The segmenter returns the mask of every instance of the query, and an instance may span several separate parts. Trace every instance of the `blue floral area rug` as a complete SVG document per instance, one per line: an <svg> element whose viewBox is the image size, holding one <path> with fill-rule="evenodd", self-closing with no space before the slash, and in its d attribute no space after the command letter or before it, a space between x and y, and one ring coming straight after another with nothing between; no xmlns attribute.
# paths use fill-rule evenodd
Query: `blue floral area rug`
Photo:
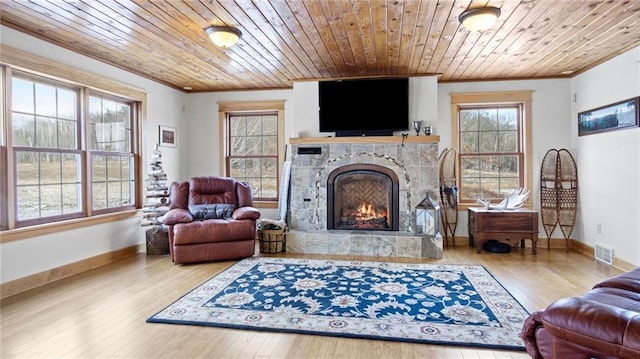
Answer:
<svg viewBox="0 0 640 359"><path fill-rule="evenodd" d="M465 265L419 264L256 257L243 260L199 286L166 308L149 318L146 322L195 325L360 338L513 350L525 350L519 334L528 313L496 279L483 266Z"/></svg>

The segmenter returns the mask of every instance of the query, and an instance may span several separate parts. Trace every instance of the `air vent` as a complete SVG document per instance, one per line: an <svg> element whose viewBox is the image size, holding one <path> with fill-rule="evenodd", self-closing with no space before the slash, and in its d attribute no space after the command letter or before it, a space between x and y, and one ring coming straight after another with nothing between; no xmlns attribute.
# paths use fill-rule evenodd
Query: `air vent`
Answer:
<svg viewBox="0 0 640 359"><path fill-rule="evenodd" d="M610 265L614 264L613 263L613 249L608 247L603 246L599 244L596 244L595 249L595 259L601 262Z"/></svg>
<svg viewBox="0 0 640 359"><path fill-rule="evenodd" d="M322 148L320 147L298 147L298 154L303 154L307 155L316 154L321 154L322 152Z"/></svg>

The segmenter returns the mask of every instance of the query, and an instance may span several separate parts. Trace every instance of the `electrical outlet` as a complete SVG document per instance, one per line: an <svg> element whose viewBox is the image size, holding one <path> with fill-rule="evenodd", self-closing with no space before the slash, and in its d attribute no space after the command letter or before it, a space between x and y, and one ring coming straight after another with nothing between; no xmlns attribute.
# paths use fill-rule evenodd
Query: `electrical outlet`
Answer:
<svg viewBox="0 0 640 359"><path fill-rule="evenodd" d="M602 224L597 224L597 233L600 234L602 233Z"/></svg>

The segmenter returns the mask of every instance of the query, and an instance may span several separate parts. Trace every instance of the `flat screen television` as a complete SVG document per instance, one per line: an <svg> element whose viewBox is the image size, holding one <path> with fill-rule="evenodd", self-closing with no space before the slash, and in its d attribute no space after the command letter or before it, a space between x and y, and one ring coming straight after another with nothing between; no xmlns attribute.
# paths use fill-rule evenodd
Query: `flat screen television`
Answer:
<svg viewBox="0 0 640 359"><path fill-rule="evenodd" d="M337 136L381 136L392 135L394 131L406 131L409 127L408 115L409 101L409 78L373 78L371 79L360 79L325 81L319 81L319 132L335 132Z"/></svg>

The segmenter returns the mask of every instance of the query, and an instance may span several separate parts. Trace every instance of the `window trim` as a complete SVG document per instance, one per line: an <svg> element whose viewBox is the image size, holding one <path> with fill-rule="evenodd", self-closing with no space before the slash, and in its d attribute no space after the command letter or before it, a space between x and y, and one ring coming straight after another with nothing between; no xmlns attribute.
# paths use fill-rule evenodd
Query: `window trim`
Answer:
<svg viewBox="0 0 640 359"><path fill-rule="evenodd" d="M115 207L110 207L98 209L94 208L93 189L93 172L88 170L93 166L93 157L97 155L107 156L116 155L119 157L130 157L133 159L134 173L134 184L138 184L139 189L144 187L144 182L139 182L142 178L141 173L138 179L136 170L140 165L140 172L142 164L137 159L141 156L136 156L136 152L140 147L137 133L141 132L139 119L140 113L139 108L141 105L139 101L125 98L100 91L96 89L87 89L84 94L84 100L85 136L84 140L86 144L85 153L85 168L88 172L87 179L85 186L86 209L88 214L95 215L99 215L130 210L136 208L140 208L142 203L142 190L138 191L134 190L134 196L132 199L132 204ZM117 102L128 101L131 111L131 150L127 152L117 152L98 150L92 150L89 131L88 132L90 105L90 97L97 97Z"/></svg>
<svg viewBox="0 0 640 359"><path fill-rule="evenodd" d="M106 214L54 222L43 224L6 230L1 232L0 243L5 243L17 240L52 234L59 233L65 231L96 225L139 217L139 213L137 209Z"/></svg>
<svg viewBox="0 0 640 359"><path fill-rule="evenodd" d="M218 102L219 155L219 173L227 176L226 163L228 144L227 135L227 114L232 112L237 113L263 112L272 111L277 112L278 140L278 163L277 176L278 182L281 177L285 151L284 130L284 100L266 100L262 101L224 101ZM278 199L270 201L254 201L255 206L261 208L278 208ZM279 189L280 183L277 184Z"/></svg>
<svg viewBox="0 0 640 359"><path fill-rule="evenodd" d="M83 141L82 136L82 117L80 99L81 101L83 89L81 86L64 81L22 70L9 68L11 74L7 78L5 85L8 93L11 94L7 99L7 104L11 103L13 92L12 80L16 78L34 83L48 85L57 88L62 88L74 92L76 96L76 117L73 122L78 126L75 140L76 144L74 148L59 148L43 147L35 145L31 147L23 145L15 146L13 139L13 108L7 111L6 123L9 139L7 145L7 153L11 152L11 167L7 167L7 174L12 173L11 184L7 189L11 188L16 194L17 172L17 159L20 153L54 153L60 155L66 154L79 155L80 163L84 162L82 146ZM21 219L16 215L19 212L17 196L8 197L8 202L12 200L12 205L8 211L13 216L7 227L12 228L23 228L81 218L86 217L86 202L82 202L77 212L56 214L50 216ZM81 196L85 197L84 191L86 187L83 183ZM34 114L28 113L38 118L34 107Z"/></svg>
<svg viewBox="0 0 640 359"><path fill-rule="evenodd" d="M6 207L0 210L0 215L4 216L7 228L0 228L2 236L0 243L72 229L85 227L107 222L117 221L137 215L138 210L141 206L143 197L142 166L142 143L143 123L146 116L147 95L144 90L92 73L2 44L0 44L0 51L3 55L0 59L0 71L2 71L2 86L4 91L0 100L3 104L11 102L11 88L6 86L13 70L54 81L59 81L71 86L82 87L81 91L93 90L99 93L115 96L137 102L135 122L135 132L132 136L132 149L134 160L134 176L136 187L134 202L135 206L134 211L130 208L117 212L102 215L94 214L87 207L86 216L78 219L64 220L37 225L15 228L14 199L7 196ZM0 143L5 153L7 170L14 167L12 152L12 141L10 127L10 115L8 106L2 106L3 110L1 115L4 119L0 123L3 127L0 133L3 138ZM0 180L0 190L7 194L9 189L16 185L12 173L5 173L4 183ZM8 213L1 213L6 209Z"/></svg>
<svg viewBox="0 0 640 359"><path fill-rule="evenodd" d="M533 91L510 91L508 92L459 93L451 93L451 141L452 147L459 151L459 138L458 111L460 107L469 106L482 106L500 104L521 104L523 113L521 137L523 158L522 170L523 186L532 191L533 180L532 161L533 163L532 152L532 97ZM459 201L459 205L458 209L463 211L470 207L476 206L476 202L469 202ZM457 183L461 183L461 175L459 153L458 153L456 173L456 179ZM524 207L531 208L533 202L530 197Z"/></svg>

